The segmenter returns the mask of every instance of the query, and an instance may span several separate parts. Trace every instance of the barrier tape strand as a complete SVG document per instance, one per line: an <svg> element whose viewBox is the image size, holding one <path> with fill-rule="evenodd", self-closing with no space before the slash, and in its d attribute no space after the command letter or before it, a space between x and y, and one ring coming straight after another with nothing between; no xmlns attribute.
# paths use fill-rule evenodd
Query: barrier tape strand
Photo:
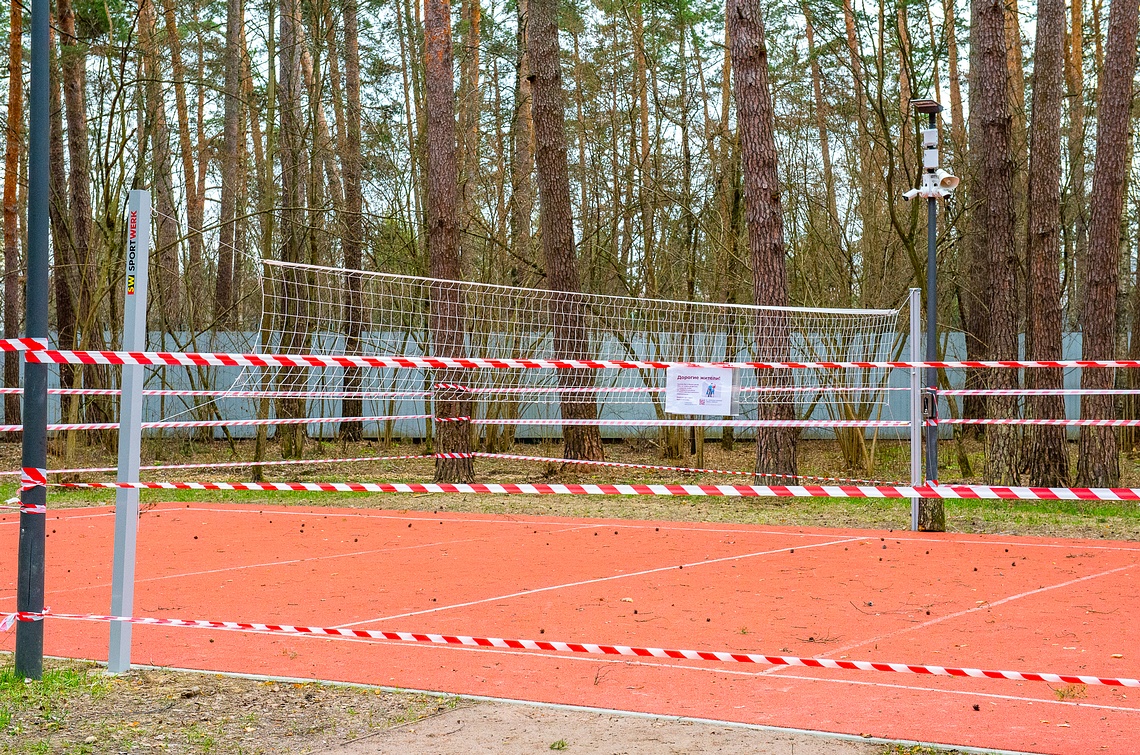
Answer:
<svg viewBox="0 0 1140 755"><path fill-rule="evenodd" d="M50 487L79 488L119 488L175 490L382 493L485 494L704 497L778 497L907 499L918 498L1009 500L1055 500L1140 501L1140 488L1044 488L971 485L782 485L626 484L480 483L302 482L108 482L49 483Z"/></svg>
<svg viewBox="0 0 1140 755"><path fill-rule="evenodd" d="M344 637L348 638L515 650L527 650L598 655L799 667L841 670L872 671L923 675L1139 688L1140 680L1129 678L1000 670L788 656L776 656L751 653L661 648L536 640L336 628L241 622L173 619L169 618L53 613L46 610L40 613L22 612L8 614L0 628L6 628L16 621L36 621L49 618L62 620L210 629L237 632Z"/></svg>
<svg viewBox="0 0 1140 755"><path fill-rule="evenodd" d="M523 358L453 358L443 357L289 354L248 354L205 352L149 352L56 350L26 350L25 361L46 364L85 364L171 366L199 366L313 368L334 368L341 367L424 369L664 369L671 367L705 367L773 370L790 369L852 369L927 368L942 369L1031 368L1140 368L1140 360L1092 360L910 361L807 361L680 362L637 360L529 359Z"/></svg>
<svg viewBox="0 0 1140 755"><path fill-rule="evenodd" d="M542 462L554 464L565 464L648 470L700 474L729 475L737 476L808 480L828 482L851 483L865 485L884 485L883 481L852 478L827 477L808 475L795 475L772 473L685 467L580 459L569 459L513 454L477 452L470 455L479 458Z"/></svg>

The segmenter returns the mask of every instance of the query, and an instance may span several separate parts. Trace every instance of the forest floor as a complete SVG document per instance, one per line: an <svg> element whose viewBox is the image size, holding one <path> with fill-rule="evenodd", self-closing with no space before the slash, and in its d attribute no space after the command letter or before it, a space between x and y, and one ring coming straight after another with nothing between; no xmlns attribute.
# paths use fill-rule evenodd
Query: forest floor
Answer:
<svg viewBox="0 0 1140 755"><path fill-rule="evenodd" d="M540 709L350 686L263 680L167 670L137 670L126 676L107 676L94 663L52 659L42 682L28 682L13 675L10 658L0 658L0 753L122 753L155 750L190 753L420 753L577 751L614 753L707 752L714 741L723 753L800 753L804 755L876 755L936 752L925 749L674 721L623 717L582 711ZM228 492L224 500L233 503L322 506L814 526L904 529L909 525L909 504L897 499L789 499L289 493ZM948 531L1140 540L1140 512L1134 503L946 500ZM477 482L631 482L743 483L748 477L617 468L584 468L497 459L476 459ZM348 465L312 464L265 468L265 479L285 481L431 481L432 460L376 461ZM799 448L802 475L869 477L889 482L908 479L909 451L905 442L878 443L875 469L849 472L835 441L803 441ZM252 458L253 442L223 443L170 439L144 441L143 464L229 462ZM306 458L389 456L424 453L423 445L346 444L308 440ZM607 460L694 467L697 459L663 460L651 442L606 444ZM741 441L731 453L711 441L705 448L704 468L747 471L754 460L755 445ZM142 479L202 481L249 480L248 467L143 472ZM114 454L105 448L77 447L68 458L52 453L49 468L114 466ZM109 504L115 496L110 490L52 490L49 509ZM219 493L195 491L142 491L141 502L219 500ZM944 442L943 481L980 482L958 469L959 448ZM1122 486L1140 486L1140 462L1126 456L1122 460ZM19 444L0 443L0 468L19 469ZM982 444L970 441L960 448L975 471L983 469ZM518 443L512 453L556 457L560 448ZM113 479L109 474L85 473L70 479ZM270 443L267 458L280 458L278 445ZM14 482L0 489L9 496Z"/></svg>

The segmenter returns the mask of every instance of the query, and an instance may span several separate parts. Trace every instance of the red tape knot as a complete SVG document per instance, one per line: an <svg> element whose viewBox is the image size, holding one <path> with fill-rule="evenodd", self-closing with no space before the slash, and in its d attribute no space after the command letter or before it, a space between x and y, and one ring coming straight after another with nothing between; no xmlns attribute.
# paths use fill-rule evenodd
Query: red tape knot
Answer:
<svg viewBox="0 0 1140 755"><path fill-rule="evenodd" d="M23 611L19 611L14 614L16 620L23 622L28 622L41 621L50 614L50 608L45 606L41 611L37 612Z"/></svg>
<svg viewBox="0 0 1140 755"><path fill-rule="evenodd" d="M26 503L20 503L20 514L46 514L47 510L45 505L30 504Z"/></svg>
<svg viewBox="0 0 1140 755"><path fill-rule="evenodd" d="M456 417L436 417L435 420L437 422L457 422L455 423L470 422L472 417L467 416L460 416Z"/></svg>
<svg viewBox="0 0 1140 755"><path fill-rule="evenodd" d="M437 459L462 459L475 458L475 454L471 453L438 453L431 455Z"/></svg>
<svg viewBox="0 0 1140 755"><path fill-rule="evenodd" d="M43 468L33 468L23 467L21 474L21 491L28 490L37 487L46 487L47 483L46 475L47 470Z"/></svg>

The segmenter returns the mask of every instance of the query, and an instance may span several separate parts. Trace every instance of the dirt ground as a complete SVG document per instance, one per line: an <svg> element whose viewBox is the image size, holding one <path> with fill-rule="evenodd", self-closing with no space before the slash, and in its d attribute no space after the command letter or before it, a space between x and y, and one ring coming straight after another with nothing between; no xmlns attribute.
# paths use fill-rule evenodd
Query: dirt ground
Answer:
<svg viewBox="0 0 1140 755"><path fill-rule="evenodd" d="M944 752L921 748L702 723L440 697L349 686L272 681L163 670L137 670L125 676L108 676L96 664L49 659L42 682L30 682L14 677L8 656L0 673L0 752L14 754L53 753L97 755L154 751L191 754L242 755L324 753L331 755L456 755L482 752L510 755L556 751L605 754L708 753L772 755L896 755Z"/></svg>
<svg viewBox="0 0 1140 755"><path fill-rule="evenodd" d="M702 723L550 709L516 705L483 703L468 706L462 705L422 720L401 725L328 751L329 755L467 755L475 751L500 755L527 755L551 750L612 755L648 755L690 753L733 755L873 755L887 751L885 746L800 734L753 730Z"/></svg>

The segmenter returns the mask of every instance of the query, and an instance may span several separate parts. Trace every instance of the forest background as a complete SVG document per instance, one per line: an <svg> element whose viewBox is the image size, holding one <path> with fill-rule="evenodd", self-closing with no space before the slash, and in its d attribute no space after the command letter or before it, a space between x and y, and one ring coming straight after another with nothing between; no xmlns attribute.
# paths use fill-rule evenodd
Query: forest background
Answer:
<svg viewBox="0 0 1140 755"><path fill-rule="evenodd" d="M921 174L919 119L908 103L929 96L946 106L939 122L945 163L964 183L944 206L937 241L940 328L965 331L969 358L1060 358L1062 332L1081 331L1085 358L1140 357L1140 259L1140 185L1137 181L1135 80L1138 10L1136 0L993 0L867 3L856 0L730 0L729 5L692 0L462 0L454 7L441 0L225 0L55 0L52 18L51 150L52 324L62 348L100 349L119 340L127 190L149 188L155 205L149 325L167 333L261 328L260 258L636 297L840 307L898 307L925 276L925 203L900 200ZM1119 480L1120 431L1082 427L1076 470L1071 469L1063 428L990 427L986 433L985 478L994 483L1113 485ZM5 337L22 331L27 163L25 5L13 0L9 12L3 201ZM954 411L964 416L1064 417L1059 398L967 400ZM1061 387L1059 370L969 376L971 385ZM1140 416L1140 403L1087 395L1081 406L1085 417ZM109 371L63 369L63 386L110 387ZM767 449L762 432L758 465L770 471L795 471L795 455ZM67 401L67 416L107 422L112 403ZM1140 387L1129 375L1088 370L1084 387ZM18 356L7 354L4 385L18 385ZM5 397L5 421L19 421L18 396Z"/></svg>

